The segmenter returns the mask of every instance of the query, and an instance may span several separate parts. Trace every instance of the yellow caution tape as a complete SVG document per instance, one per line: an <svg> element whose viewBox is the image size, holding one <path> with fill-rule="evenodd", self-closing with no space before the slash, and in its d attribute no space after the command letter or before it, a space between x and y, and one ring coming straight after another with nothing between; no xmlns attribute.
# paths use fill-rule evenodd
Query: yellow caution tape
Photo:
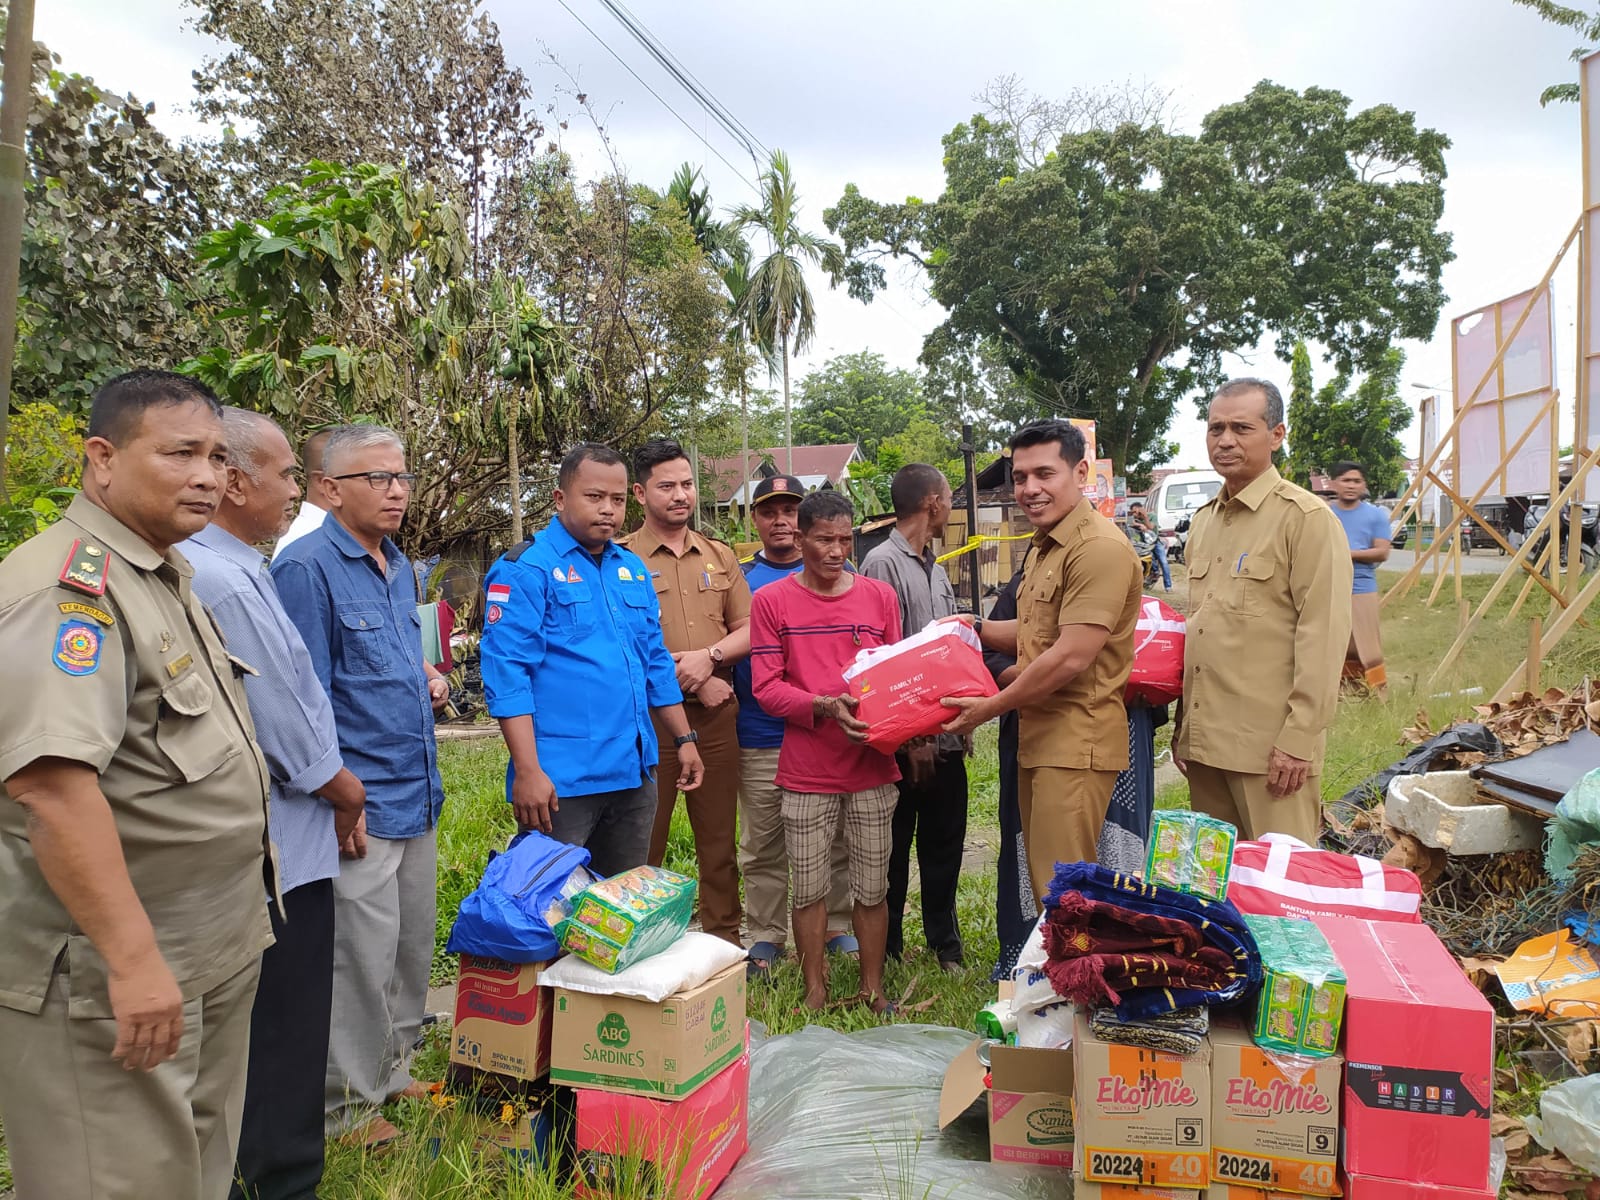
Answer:
<svg viewBox="0 0 1600 1200"><path fill-rule="evenodd" d="M936 563L941 564L977 549L984 543L1010 541L1029 540L1036 536L1031 533L1014 535L973 535L962 545L937 557Z"/></svg>

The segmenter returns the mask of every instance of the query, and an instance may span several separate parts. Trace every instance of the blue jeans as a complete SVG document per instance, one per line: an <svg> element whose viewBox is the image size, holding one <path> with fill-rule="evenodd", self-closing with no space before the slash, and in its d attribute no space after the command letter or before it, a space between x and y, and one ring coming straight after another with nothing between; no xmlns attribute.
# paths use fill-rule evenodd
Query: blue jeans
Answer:
<svg viewBox="0 0 1600 1200"><path fill-rule="evenodd" d="M1170 591L1172 584L1171 576L1164 543L1158 537L1154 543L1152 550L1153 560L1159 565L1161 572L1165 589Z"/></svg>

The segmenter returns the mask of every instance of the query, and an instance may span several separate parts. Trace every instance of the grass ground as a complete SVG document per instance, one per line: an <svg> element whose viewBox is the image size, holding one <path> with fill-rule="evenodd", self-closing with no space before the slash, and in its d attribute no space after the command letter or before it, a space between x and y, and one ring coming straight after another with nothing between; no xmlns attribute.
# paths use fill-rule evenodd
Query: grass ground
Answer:
<svg viewBox="0 0 1600 1200"><path fill-rule="evenodd" d="M1504 598L1452 670L1436 684L1429 680L1459 628L1451 590L1428 609L1424 587L1385 610L1384 634L1391 684L1388 698L1343 701L1330 736L1322 783L1325 798L1333 799L1402 754L1397 735L1423 711L1434 729L1441 729L1487 697L1465 689L1495 690L1524 654L1526 625L1499 623L1510 603ZM398 1148L376 1157L331 1144L323 1195L328 1200L564 1200L571 1195L564 1181L543 1174L508 1171L503 1160L476 1152L472 1125L460 1114L411 1103L391 1113L408 1134ZM440 831L438 947L442 947L459 900L474 886L490 849L503 845L513 828L503 797L504 755L497 740L442 746L441 759L449 802ZM963 873L957 900L969 966L961 976L945 976L927 953L912 951L888 972L888 988L909 1012L900 1019L969 1028L973 1013L993 996L988 974L997 951L993 915L994 869L991 860ZM800 1008L800 981L792 960L777 966L771 980L750 992L750 1015L778 1035L813 1021L846 1031L880 1021L859 1005L810 1015ZM983 732L971 767L969 842L994 844L997 828L997 760L993 727ZM1544 682L1567 687L1588 673L1600 675L1600 628L1578 627L1543 666ZM667 866L693 871L693 840L680 811L669 842ZM435 1078L444 1069L444 1036L435 1034L418 1062L419 1075ZM841 996L855 993L855 964L842 958L832 965L832 992ZM1462 594L1474 603L1491 585L1493 577L1467 577ZM915 892L906 924L907 946L921 944ZM1163 788L1159 803L1181 807L1186 799L1181 780ZM448 980L452 965L437 951L434 976ZM0 1190L9 1183L0 1144Z"/></svg>

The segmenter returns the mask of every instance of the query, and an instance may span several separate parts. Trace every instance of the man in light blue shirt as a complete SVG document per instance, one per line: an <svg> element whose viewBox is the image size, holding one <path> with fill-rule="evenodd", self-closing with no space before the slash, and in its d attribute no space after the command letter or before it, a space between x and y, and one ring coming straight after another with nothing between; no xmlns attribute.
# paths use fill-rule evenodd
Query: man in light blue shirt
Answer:
<svg viewBox="0 0 1600 1200"><path fill-rule="evenodd" d="M349 426L332 431L324 453L326 521L279 554L270 567L285 609L305 640L316 677L333 705L342 757L366 789L367 856L346 862L334 886L336 918L334 1004L325 1097L327 1133L347 1133L369 1148L394 1139L399 1132L376 1109L396 1097L422 1098L427 1087L411 1077L406 1063L424 1013L435 936L437 825L444 798L437 762L433 711L447 700L448 684L423 659L416 576L393 539L404 518L416 477L407 470L403 443L393 431L379 426Z"/></svg>
<svg viewBox="0 0 1600 1200"><path fill-rule="evenodd" d="M233 1197L313 1196L323 1173L323 1088L332 1001L334 929L333 879L339 874L339 847L347 842L352 854L364 853L365 836L359 829L365 798L363 786L342 763L332 709L315 675L304 642L284 611L262 555L255 547L281 534L299 492L293 455L282 432L265 416L229 407L222 414L228 461L226 486L211 524L177 547L194 567L192 590L208 607L240 667L260 749L272 775L268 825L279 856L282 910L269 900L275 943L264 955L252 1016L246 1097Z"/></svg>
<svg viewBox="0 0 1600 1200"><path fill-rule="evenodd" d="M705 772L683 706L674 661L663 643L658 603L649 572L640 557L613 542L626 510L629 477L621 457L607 447L584 442L568 453L559 469L554 518L536 538L513 549L492 566L486 579L486 611L479 657L489 714L499 719L510 754L506 789L520 825L590 849L592 871L605 877L646 863L658 801L654 773L660 753L649 710L655 709L678 748L680 791L698 788Z"/></svg>
<svg viewBox="0 0 1600 1200"><path fill-rule="evenodd" d="M1362 466L1353 462L1337 462L1330 473L1336 500L1330 507L1346 533L1353 566L1352 629L1343 672L1344 684L1365 687L1382 695L1386 690L1386 666L1381 646L1380 627L1381 609L1376 581L1377 566L1390 556L1392 530L1387 512L1365 501L1367 486Z"/></svg>

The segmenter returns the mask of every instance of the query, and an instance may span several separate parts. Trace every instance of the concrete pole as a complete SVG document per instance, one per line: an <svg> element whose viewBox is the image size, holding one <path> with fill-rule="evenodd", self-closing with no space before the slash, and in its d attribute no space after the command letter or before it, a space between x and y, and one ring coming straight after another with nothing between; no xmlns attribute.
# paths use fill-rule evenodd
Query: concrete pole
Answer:
<svg viewBox="0 0 1600 1200"><path fill-rule="evenodd" d="M31 100L34 0L10 0L3 56L4 88L0 96L0 503L7 497L5 467L8 448L13 366L17 318L21 243L25 201L26 125Z"/></svg>

